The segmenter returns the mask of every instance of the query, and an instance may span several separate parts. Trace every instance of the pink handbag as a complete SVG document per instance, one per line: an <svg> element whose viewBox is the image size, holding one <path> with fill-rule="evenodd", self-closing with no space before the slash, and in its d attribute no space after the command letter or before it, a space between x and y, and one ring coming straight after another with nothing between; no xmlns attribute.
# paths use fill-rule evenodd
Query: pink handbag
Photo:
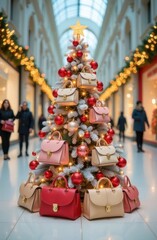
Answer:
<svg viewBox="0 0 157 240"><path fill-rule="evenodd" d="M130 179L126 176L124 177L123 194L124 197L123 198L124 212L129 213L130 213L135 209L139 208L140 206L139 193L137 188L136 187L136 186L131 185Z"/></svg>
<svg viewBox="0 0 157 240"><path fill-rule="evenodd" d="M64 139L63 141L60 132L57 131L53 132L52 137L53 138L56 133L58 134L58 138L55 140L43 140L42 144L41 145L41 150L39 154L39 158L38 161L43 163L55 165L67 165L69 162L69 148L68 144Z"/></svg>
<svg viewBox="0 0 157 240"><path fill-rule="evenodd" d="M90 109L89 114L89 122L93 124L97 124L108 123L110 120L109 113L109 109L106 107L102 106L102 103L99 101L97 101L96 106L94 106Z"/></svg>

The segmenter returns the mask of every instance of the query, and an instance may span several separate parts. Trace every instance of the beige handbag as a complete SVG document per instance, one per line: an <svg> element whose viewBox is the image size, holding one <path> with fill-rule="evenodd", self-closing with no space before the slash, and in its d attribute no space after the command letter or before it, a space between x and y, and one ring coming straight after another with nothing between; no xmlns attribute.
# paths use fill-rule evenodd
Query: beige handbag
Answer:
<svg viewBox="0 0 157 240"><path fill-rule="evenodd" d="M118 162L118 158L116 154L116 150L114 146L110 145L108 145L104 139L99 139L96 145L92 151L92 157L91 164L94 166L107 166L114 165ZM100 144L103 143L103 145Z"/></svg>
<svg viewBox="0 0 157 240"><path fill-rule="evenodd" d="M86 218L90 220L94 219L103 218L116 217L120 217L124 216L123 197L123 193L121 188L113 188L113 186L110 180L109 179L104 177L99 180L97 184L96 189L89 189L85 192L83 206L83 214ZM109 182L111 188L99 188L100 184L100 182L104 182L102 181Z"/></svg>
<svg viewBox="0 0 157 240"><path fill-rule="evenodd" d="M80 88L92 89L96 87L97 86L97 82L96 75L93 73L81 72L78 77L77 82L77 87Z"/></svg>
<svg viewBox="0 0 157 240"><path fill-rule="evenodd" d="M20 193L18 201L18 205L27 209L31 212L38 212L40 207L40 201L41 187L40 187L37 185L35 185L35 175L31 173L30 172L28 179L26 183L21 183L19 191ZM33 182L31 182L31 178L33 175Z"/></svg>
<svg viewBox="0 0 157 240"><path fill-rule="evenodd" d="M73 88L73 85L71 81L69 80L70 81L66 81L66 82L63 86L63 88L58 90L58 95L56 99L56 103L61 106L76 106L78 103L79 98L79 94L77 88ZM64 88L69 84L70 82L70 88Z"/></svg>

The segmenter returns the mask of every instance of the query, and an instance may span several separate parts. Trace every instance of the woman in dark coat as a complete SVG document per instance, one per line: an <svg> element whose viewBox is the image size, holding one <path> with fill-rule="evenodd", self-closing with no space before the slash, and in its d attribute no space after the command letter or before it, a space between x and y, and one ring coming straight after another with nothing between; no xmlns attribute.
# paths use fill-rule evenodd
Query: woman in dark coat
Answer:
<svg viewBox="0 0 157 240"><path fill-rule="evenodd" d="M2 141L2 149L4 156L4 160L8 160L11 158L8 155L10 144L10 140L11 132L4 131L3 132L2 127L6 120L13 121L14 119L14 113L12 109L11 110L11 106L9 100L5 99L2 103L2 105L0 111L0 133Z"/></svg>
<svg viewBox="0 0 157 240"><path fill-rule="evenodd" d="M145 125L146 123L149 128L149 124L147 116L145 111L142 105L142 102L141 101L137 101L136 106L137 107L133 110L132 117L134 120L133 129L136 133L137 150L139 152L144 152L143 147L142 149L143 143L143 134L145 130Z"/></svg>
<svg viewBox="0 0 157 240"><path fill-rule="evenodd" d="M120 116L118 120L117 127L119 130L119 140L120 142L122 137L123 139L123 143L125 140L125 129L127 126L127 122L125 117L124 116L123 111L122 113L121 111Z"/></svg>
<svg viewBox="0 0 157 240"><path fill-rule="evenodd" d="M28 105L26 101L24 101L22 105L21 105L19 110L15 118L18 119L19 119L19 126L18 130L19 134L19 142L20 152L18 156L19 157L23 156L22 155L22 153L23 143L25 139L26 146L26 150L25 152L26 156L29 156L28 152L29 140L29 134L32 132L34 123L32 112L28 109Z"/></svg>

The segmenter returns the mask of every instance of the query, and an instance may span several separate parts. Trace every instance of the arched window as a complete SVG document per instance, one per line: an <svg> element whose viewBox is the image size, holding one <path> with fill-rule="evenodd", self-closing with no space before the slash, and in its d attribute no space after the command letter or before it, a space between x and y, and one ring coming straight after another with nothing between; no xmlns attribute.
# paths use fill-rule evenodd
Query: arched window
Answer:
<svg viewBox="0 0 157 240"><path fill-rule="evenodd" d="M17 0L10 0L10 20L13 21L13 22L17 27L19 22L18 19L19 21L19 14L17 14L17 12L19 9L19 1Z"/></svg>
<svg viewBox="0 0 157 240"><path fill-rule="evenodd" d="M29 55L33 55L34 53L34 44L35 40L34 31L34 22L33 17L31 17L29 22L28 37L29 51Z"/></svg>

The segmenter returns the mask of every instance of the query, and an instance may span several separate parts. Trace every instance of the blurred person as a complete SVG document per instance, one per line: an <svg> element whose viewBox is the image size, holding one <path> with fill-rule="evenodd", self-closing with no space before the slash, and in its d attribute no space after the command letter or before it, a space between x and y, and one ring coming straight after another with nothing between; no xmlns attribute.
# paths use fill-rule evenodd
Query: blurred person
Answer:
<svg viewBox="0 0 157 240"><path fill-rule="evenodd" d="M43 124L42 124L45 120L46 122L46 119L43 113L42 113L39 118L38 123L39 130L41 130L43 128Z"/></svg>
<svg viewBox="0 0 157 240"><path fill-rule="evenodd" d="M4 156L4 160L10 160L10 157L8 155L10 144L10 142L11 132L9 132L2 130L2 127L6 120L13 121L14 121L14 113L11 107L9 100L5 99L2 103L0 110L0 133L2 141L2 149Z"/></svg>
<svg viewBox="0 0 157 240"><path fill-rule="evenodd" d="M146 123L149 129L149 125L150 127L148 120L147 115L142 105L142 102L141 101L137 101L136 104L136 108L133 110L132 117L134 120L133 129L136 133L136 137L137 149L138 152L144 152L143 147L142 149L143 145L143 134L145 130L145 125Z"/></svg>
<svg viewBox="0 0 157 240"><path fill-rule="evenodd" d="M125 129L127 126L127 121L125 117L124 116L123 110L120 114L119 119L118 117L117 128L119 131L119 141L120 143L122 138L124 143L125 139Z"/></svg>
<svg viewBox="0 0 157 240"><path fill-rule="evenodd" d="M29 109L28 106L28 104L25 100L22 104L21 106L20 104L19 110L16 116L14 117L17 119L19 119L19 125L18 129L19 135L19 146L20 152L18 156L16 157L21 157L22 155L23 143L25 140L26 146L25 152L26 156L29 156L28 152L29 142L29 134L32 133L33 129L34 121L32 113Z"/></svg>

